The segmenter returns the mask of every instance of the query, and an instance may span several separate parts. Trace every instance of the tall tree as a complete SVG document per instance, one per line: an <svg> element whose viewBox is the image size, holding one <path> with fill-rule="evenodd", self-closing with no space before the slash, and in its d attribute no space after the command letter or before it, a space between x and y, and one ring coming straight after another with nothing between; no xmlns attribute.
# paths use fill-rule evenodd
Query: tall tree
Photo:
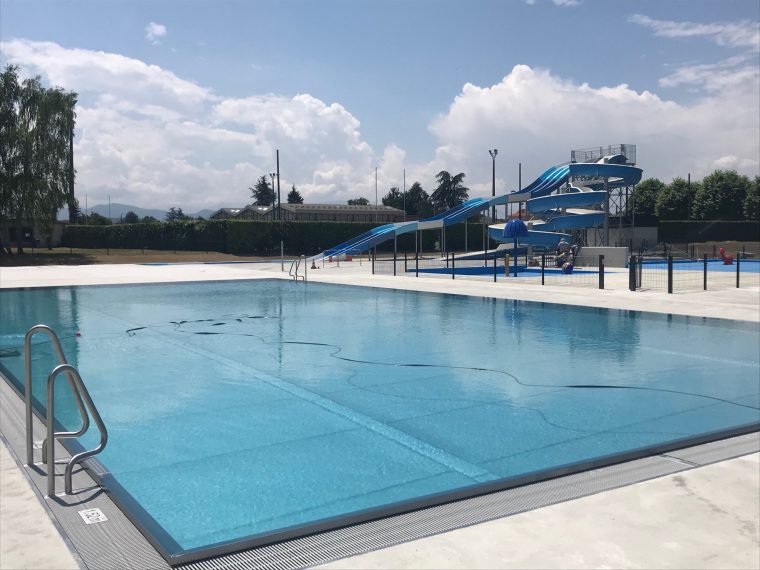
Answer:
<svg viewBox="0 0 760 570"><path fill-rule="evenodd" d="M347 202L348 205L360 205L365 206L370 205L370 202L367 198L361 197L353 199L349 199Z"/></svg>
<svg viewBox="0 0 760 570"><path fill-rule="evenodd" d="M300 192L296 188L294 184L291 190L287 196L287 204L303 204L304 200Z"/></svg>
<svg viewBox="0 0 760 570"><path fill-rule="evenodd" d="M266 176L261 176L258 180L253 188L248 187L251 192L251 197L254 198L254 204L261 206L272 206L275 195L274 191L267 180Z"/></svg>
<svg viewBox="0 0 760 570"><path fill-rule="evenodd" d="M406 199L406 206L408 214L424 217L431 215L433 210L429 195L428 195L419 182L414 182L407 192Z"/></svg>
<svg viewBox="0 0 760 570"><path fill-rule="evenodd" d="M180 207L176 208L172 206L165 215L165 220L169 222L179 221L183 221L191 219L191 217L186 215Z"/></svg>
<svg viewBox="0 0 760 570"><path fill-rule="evenodd" d="M756 176L747 192L747 193L744 203L744 213L745 219L752 221L760 221L760 176Z"/></svg>
<svg viewBox="0 0 760 570"><path fill-rule="evenodd" d="M0 76L0 236L4 236L10 223L14 223L17 235L21 236L24 223L31 223L49 234L58 211L67 203L74 204L70 189L74 174L71 169L69 144L74 126L76 94L57 88L44 88L39 77L25 80L19 84L18 67L8 65ZM23 253L22 241L18 239L18 252Z"/></svg>
<svg viewBox="0 0 760 570"><path fill-rule="evenodd" d="M398 187L392 187L386 195L382 199L382 205L404 210L405 203L404 195L400 192Z"/></svg>
<svg viewBox="0 0 760 570"><path fill-rule="evenodd" d="M743 206L751 183L748 177L739 174L734 171L717 170L704 178L695 195L692 212L695 219L702 220L739 220L744 219Z"/></svg>
<svg viewBox="0 0 760 570"><path fill-rule="evenodd" d="M655 213L658 219L667 220L686 220L690 219L690 208L699 183L692 183L690 187L688 182L682 178L678 177L674 179L658 193L655 202Z"/></svg>
<svg viewBox="0 0 760 570"><path fill-rule="evenodd" d="M124 215L123 219L124 223L131 224L138 223L139 219L139 218L135 212L131 211L129 211Z"/></svg>
<svg viewBox="0 0 760 570"><path fill-rule="evenodd" d="M448 171L440 171L436 177L438 186L431 197L434 206L437 211L443 211L454 207L462 203L468 199L469 189L462 184L466 174L460 172L453 176Z"/></svg>
<svg viewBox="0 0 760 570"><path fill-rule="evenodd" d="M657 178L650 178L642 181L635 187L632 201L634 204L633 209L636 215L654 216L655 212L657 197L662 190L667 186Z"/></svg>

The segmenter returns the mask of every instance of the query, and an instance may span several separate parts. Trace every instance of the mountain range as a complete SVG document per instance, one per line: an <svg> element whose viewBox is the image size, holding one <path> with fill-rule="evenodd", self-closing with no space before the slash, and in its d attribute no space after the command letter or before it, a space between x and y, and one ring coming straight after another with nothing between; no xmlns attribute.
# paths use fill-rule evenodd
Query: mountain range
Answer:
<svg viewBox="0 0 760 570"><path fill-rule="evenodd" d="M140 218L151 216L160 221L165 220L167 210L151 208L143 208L132 205L112 202L110 205L110 215L109 213L109 204L99 204L88 208L86 213L91 213L95 212L106 217L110 217L114 220L119 220L127 213L132 211ZM183 212L187 215L194 218L201 217L206 219L217 210L204 209L194 213L190 212ZM59 215L59 219L68 219L68 212L63 210Z"/></svg>

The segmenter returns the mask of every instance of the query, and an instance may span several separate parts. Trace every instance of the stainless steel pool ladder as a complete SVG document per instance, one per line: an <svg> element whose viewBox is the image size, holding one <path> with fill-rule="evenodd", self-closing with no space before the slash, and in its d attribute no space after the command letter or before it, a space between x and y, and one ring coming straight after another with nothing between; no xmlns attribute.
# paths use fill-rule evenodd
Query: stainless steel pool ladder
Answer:
<svg viewBox="0 0 760 570"><path fill-rule="evenodd" d="M289 272L289 274L296 282L299 278L305 281L307 280L307 267L305 255L301 255L300 257L293 260ZM302 262L303 262L303 275L299 276L298 272Z"/></svg>
<svg viewBox="0 0 760 570"><path fill-rule="evenodd" d="M71 457L66 463L64 477L66 494L72 494L72 475L74 466L85 459L99 453L105 448L108 438L108 433L102 420L77 369L68 363L57 335L48 325L39 324L30 328L25 335L25 395L27 465L34 465L32 390L31 382L32 374L32 337L38 333L46 333L50 338L59 363L48 375L46 391L46 419L47 437L43 443L43 463L47 463L47 496L55 496L55 442L60 439L77 438L84 434L89 427L91 415L100 433L100 442L95 448L81 452ZM82 425L80 430L55 432L55 381L60 374L65 374L73 394L74 400L82 420Z"/></svg>

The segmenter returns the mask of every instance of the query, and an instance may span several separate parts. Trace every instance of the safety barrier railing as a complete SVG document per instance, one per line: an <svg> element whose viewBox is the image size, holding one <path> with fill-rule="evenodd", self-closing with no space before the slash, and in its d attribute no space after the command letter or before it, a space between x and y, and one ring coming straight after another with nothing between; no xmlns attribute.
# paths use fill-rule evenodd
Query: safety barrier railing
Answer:
<svg viewBox="0 0 760 570"><path fill-rule="evenodd" d="M604 288L604 272L603 255L593 259L585 259L582 265L573 265L574 257L542 254L521 255L517 260L507 255L492 255L486 259L463 259L459 254L447 253L442 256L433 254L402 253L394 256L388 255L379 256L371 254L372 274L384 275L457 279L485 280L497 282L542 285L571 285ZM518 266L515 270L515 260Z"/></svg>
<svg viewBox="0 0 760 570"><path fill-rule="evenodd" d="M739 251L735 257L726 253L721 258L713 259L704 254L701 259L678 259L671 255L663 259L631 256L630 263L629 289L634 290L646 290L672 293L715 290L749 287L760 287L760 261L746 260Z"/></svg>
<svg viewBox="0 0 760 570"><path fill-rule="evenodd" d="M55 496L55 444L57 440L79 438L89 429L91 415L100 433L100 442L95 448L78 453L66 461L64 476L66 494L72 494L72 476L74 467L83 460L99 453L105 448L108 438L107 430L77 369L68 363L58 337L48 325L39 324L32 327L26 332L24 345L25 355L25 385L24 392L27 465L34 465L32 372L32 338L35 334L44 333L50 338L59 363L50 373L47 378L46 395L46 432L47 436L42 445L43 463L47 464L47 490L49 496ZM82 420L81 429L74 431L55 431L55 382L60 374L64 374L68 381L78 411Z"/></svg>

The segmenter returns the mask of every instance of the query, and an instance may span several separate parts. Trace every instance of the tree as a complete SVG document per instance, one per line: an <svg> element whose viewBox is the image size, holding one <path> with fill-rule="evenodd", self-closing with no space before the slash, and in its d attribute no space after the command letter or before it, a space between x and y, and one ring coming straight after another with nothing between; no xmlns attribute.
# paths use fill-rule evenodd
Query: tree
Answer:
<svg viewBox="0 0 760 570"><path fill-rule="evenodd" d="M419 182L414 182L407 192L406 199L406 210L408 214L426 217L432 214L433 210L429 195L428 195Z"/></svg>
<svg viewBox="0 0 760 570"><path fill-rule="evenodd" d="M655 212L657 197L662 190L667 186L658 179L654 178L642 180L635 188L633 198L633 210L636 215L641 215L654 216Z"/></svg>
<svg viewBox="0 0 760 570"><path fill-rule="evenodd" d="M760 176L756 176L748 190L744 203L744 215L747 220L756 221L760 220Z"/></svg>
<svg viewBox="0 0 760 570"><path fill-rule="evenodd" d="M293 184L291 191L287 194L287 204L303 204L304 201L301 195Z"/></svg>
<svg viewBox="0 0 760 570"><path fill-rule="evenodd" d="M124 223L131 224L137 223L139 221L139 217L133 211L129 211L124 215L123 219Z"/></svg>
<svg viewBox="0 0 760 570"><path fill-rule="evenodd" d="M143 217L140 221L142 222L140 223L152 223L160 221L155 218L155 217L148 215Z"/></svg>
<svg viewBox="0 0 760 570"><path fill-rule="evenodd" d="M112 220L96 212L91 212L90 214L83 217L84 221L83 223L87 225L112 225Z"/></svg>
<svg viewBox="0 0 760 570"><path fill-rule="evenodd" d="M657 194L655 205L655 213L658 219L667 220L686 220L690 219L690 206L693 201L694 195L699 184L694 182L690 188L688 182L682 178L678 177L674 179Z"/></svg>
<svg viewBox="0 0 760 570"><path fill-rule="evenodd" d="M461 204L468 199L469 189L462 184L466 174L462 173L452 176L448 171L442 171L435 177L439 184L431 197L433 205L437 211L441 211L449 209Z"/></svg>
<svg viewBox="0 0 760 570"><path fill-rule="evenodd" d="M349 199L347 202L348 205L358 205L365 206L370 205L370 201L366 198L360 197L361 198Z"/></svg>
<svg viewBox="0 0 760 570"><path fill-rule="evenodd" d="M248 187L251 192L251 197L254 198L254 204L261 206L272 206L274 201L275 194L274 191L267 180L266 176L261 176L258 180L253 188Z"/></svg>
<svg viewBox="0 0 760 570"><path fill-rule="evenodd" d="M165 216L165 220L170 222L177 221L183 221L190 220L192 217L185 215L181 208L177 208L171 207Z"/></svg>
<svg viewBox="0 0 760 570"><path fill-rule="evenodd" d="M738 174L734 171L716 170L702 180L701 185L695 194L692 212L695 219L702 220L739 220L744 218L743 207L747 194L752 184L748 177Z"/></svg>
<svg viewBox="0 0 760 570"><path fill-rule="evenodd" d="M43 231L50 232L57 213L65 205L74 203L69 190L74 174L71 169L69 142L73 134L77 94L57 88L44 88L39 77L19 81L18 66L7 66L0 76L0 236L5 236L10 222L15 224L17 235L21 235L24 222L40 225ZM18 240L18 253L23 253L22 241Z"/></svg>
<svg viewBox="0 0 760 570"><path fill-rule="evenodd" d="M382 205L404 210L405 204L405 199L403 193L399 191L398 187L392 187L386 195L382 199Z"/></svg>

